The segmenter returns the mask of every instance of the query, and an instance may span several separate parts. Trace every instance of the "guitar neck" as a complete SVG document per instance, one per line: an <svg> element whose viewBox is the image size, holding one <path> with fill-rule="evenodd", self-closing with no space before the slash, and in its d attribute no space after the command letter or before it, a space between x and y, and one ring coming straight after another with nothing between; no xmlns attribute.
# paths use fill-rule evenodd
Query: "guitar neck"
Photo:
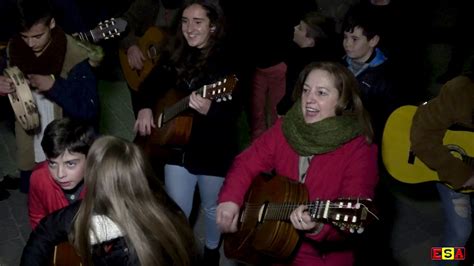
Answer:
<svg viewBox="0 0 474 266"><path fill-rule="evenodd" d="M187 96L182 99L170 107L165 109L163 112L163 123L167 123L168 122L183 112L189 109L189 106L190 96ZM196 91L199 95L203 96L203 88L201 88Z"/></svg>
<svg viewBox="0 0 474 266"><path fill-rule="evenodd" d="M309 213L313 221L318 222L331 222L336 224L340 224L341 229L346 226L356 225L367 220L369 214L375 215L369 211L366 205L366 202L357 200L352 201L344 200L343 201L339 200L334 201L326 200L317 200L309 203L269 203L265 205L247 203L243 215L242 213L243 218L247 215L253 216L257 212L260 221L286 221L290 220L290 215L299 205L307 205Z"/></svg>
<svg viewBox="0 0 474 266"><path fill-rule="evenodd" d="M81 32L77 34L77 38L82 41L90 42L91 43L95 43L96 40L95 40L91 31L87 31L89 32Z"/></svg>
<svg viewBox="0 0 474 266"><path fill-rule="evenodd" d="M290 220L290 215L298 206L303 205L307 205L310 211L310 215L314 221L319 221L328 219L332 209L337 207L329 201L317 201L319 200L308 203L270 203L266 205L266 209L264 213L264 217L261 217L262 220L273 221L285 221ZM249 202L244 211L261 211L261 204L251 204Z"/></svg>

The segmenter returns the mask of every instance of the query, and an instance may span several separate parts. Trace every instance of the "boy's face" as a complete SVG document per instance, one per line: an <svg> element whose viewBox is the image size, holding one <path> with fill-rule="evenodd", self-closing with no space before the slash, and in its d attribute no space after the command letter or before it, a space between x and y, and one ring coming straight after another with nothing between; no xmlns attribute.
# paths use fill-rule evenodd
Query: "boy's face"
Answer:
<svg viewBox="0 0 474 266"><path fill-rule="evenodd" d="M300 21L300 23L294 27L294 33L293 40L300 48L313 47L315 43L314 39L312 38L307 37L308 30L308 26L304 21Z"/></svg>
<svg viewBox="0 0 474 266"><path fill-rule="evenodd" d="M345 31L344 33L343 46L347 56L356 62L361 63L365 63L369 59L379 40L379 38L376 34L372 39L368 40L366 36L363 34L363 30L359 27L355 27L353 32L349 32Z"/></svg>
<svg viewBox="0 0 474 266"><path fill-rule="evenodd" d="M39 22L35 24L28 30L20 33L21 37L26 44L32 49L36 56L40 56L48 46L51 41L51 30L55 27L55 23L54 19L51 19L50 23Z"/></svg>
<svg viewBox="0 0 474 266"><path fill-rule="evenodd" d="M66 150L65 152L56 158L48 158L48 164L49 170L56 183L64 190L69 190L74 188L83 180L86 160L86 156L81 153L70 152Z"/></svg>

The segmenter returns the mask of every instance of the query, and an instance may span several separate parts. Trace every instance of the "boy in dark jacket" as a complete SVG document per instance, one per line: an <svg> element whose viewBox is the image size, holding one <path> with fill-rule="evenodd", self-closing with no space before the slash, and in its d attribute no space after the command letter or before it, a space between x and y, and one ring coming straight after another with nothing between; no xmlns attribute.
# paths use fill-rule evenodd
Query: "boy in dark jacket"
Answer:
<svg viewBox="0 0 474 266"><path fill-rule="evenodd" d="M383 129L386 120L390 114L398 105L393 82L390 76L390 70L386 56L377 46L380 40L379 30L376 25L376 21L363 9L359 8L355 8L348 13L343 26L344 33L343 46L346 53L344 57L344 63L348 68L356 77L359 83L359 87L361 92L361 98L365 107L371 116L375 137L375 142L380 144Z"/></svg>

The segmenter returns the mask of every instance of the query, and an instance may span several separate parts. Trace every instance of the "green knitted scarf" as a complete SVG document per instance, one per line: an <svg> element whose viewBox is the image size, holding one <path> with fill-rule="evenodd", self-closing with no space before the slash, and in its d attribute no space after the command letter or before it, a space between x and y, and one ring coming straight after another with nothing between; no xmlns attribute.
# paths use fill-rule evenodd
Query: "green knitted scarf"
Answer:
<svg viewBox="0 0 474 266"><path fill-rule="evenodd" d="M356 118L357 117L347 115L337 116L327 118L315 123L307 124L304 120L301 108L301 100L298 100L284 117L282 127L283 133L291 147L301 156L310 156L316 154L320 154L332 151L336 149L343 144L361 134L362 130Z"/></svg>

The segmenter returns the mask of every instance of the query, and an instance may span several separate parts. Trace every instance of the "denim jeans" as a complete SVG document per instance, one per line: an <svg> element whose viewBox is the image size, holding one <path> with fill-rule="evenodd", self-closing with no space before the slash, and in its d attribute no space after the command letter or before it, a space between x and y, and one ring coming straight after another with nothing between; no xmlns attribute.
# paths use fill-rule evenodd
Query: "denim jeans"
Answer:
<svg viewBox="0 0 474 266"><path fill-rule="evenodd" d="M189 173L187 169L181 166L165 164L165 187L168 194L181 208L189 219L192 210L193 200L196 184L199 186L201 205L205 214L205 243L208 248L213 249L218 247L220 239L220 233L216 223L216 211L218 194L225 178L215 176L201 175L196 175Z"/></svg>
<svg viewBox="0 0 474 266"><path fill-rule="evenodd" d="M474 208L474 198L469 194L459 193L453 190L441 183L436 184L441 201L445 218L444 231L443 237L441 245L447 247L465 247L466 244L472 232L473 221L472 216L472 211ZM456 265L454 260L446 265ZM439 265L444 265L441 261Z"/></svg>

